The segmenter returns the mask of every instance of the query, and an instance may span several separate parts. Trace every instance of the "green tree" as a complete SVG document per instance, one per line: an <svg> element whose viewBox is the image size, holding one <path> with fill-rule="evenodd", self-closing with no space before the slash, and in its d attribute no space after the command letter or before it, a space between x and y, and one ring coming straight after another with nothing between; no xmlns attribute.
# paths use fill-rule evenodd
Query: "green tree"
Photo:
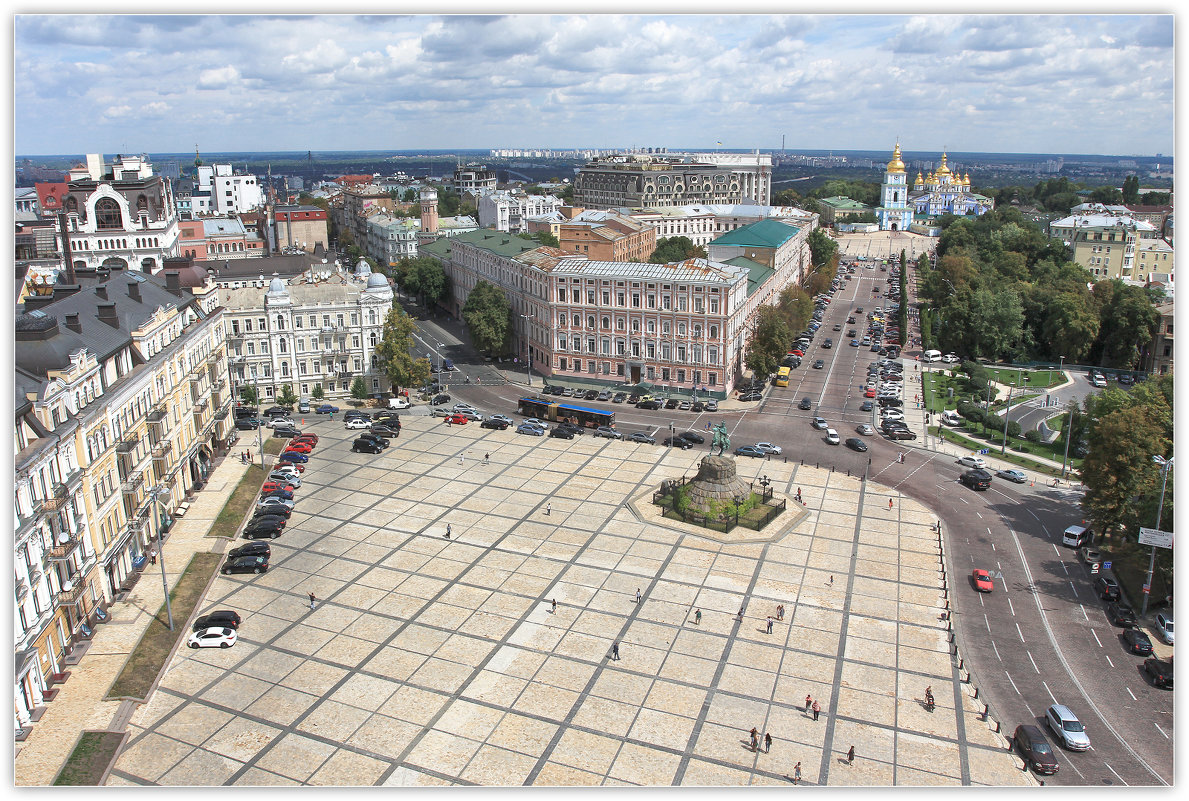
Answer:
<svg viewBox="0 0 1189 801"><path fill-rule="evenodd" d="M462 310L462 316L468 327L474 346L481 352L491 356L502 356L507 354L513 327L511 304L503 290L484 280L479 280L470 293Z"/></svg>
<svg viewBox="0 0 1189 801"><path fill-rule="evenodd" d="M366 401L370 395L365 381L361 376L357 376L351 384L350 393L353 398L358 401Z"/></svg>
<svg viewBox="0 0 1189 801"><path fill-rule="evenodd" d="M542 245L557 248L560 244L558 238L548 231L544 230L540 230L532 233L521 233L516 235L520 238L537 242Z"/></svg>
<svg viewBox="0 0 1189 801"><path fill-rule="evenodd" d="M403 291L411 295L420 297L422 304L428 307L438 304L447 296L449 288L449 280L442 266L435 258L427 256L419 256L415 258L402 258L396 268L397 279Z"/></svg>
<svg viewBox="0 0 1189 801"><path fill-rule="evenodd" d="M1042 337L1050 355L1063 356L1070 363L1081 363L1088 354L1099 333L1100 319L1089 293L1083 288L1080 292L1064 292L1056 295L1048 305L1047 314L1042 324Z"/></svg>
<svg viewBox="0 0 1189 801"><path fill-rule="evenodd" d="M1082 483L1088 487L1083 499L1083 506L1098 530L1109 539L1121 528L1132 528L1137 524L1134 499L1151 493L1156 484L1159 471L1151 456L1171 453L1171 441L1165 438L1162 428L1150 410L1140 405L1132 405L1105 415L1093 421L1088 435L1089 451L1083 462L1080 474Z"/></svg>
<svg viewBox="0 0 1189 801"><path fill-rule="evenodd" d="M277 403L282 406L292 406L298 401L290 384L283 384L277 396Z"/></svg>
<svg viewBox="0 0 1189 801"><path fill-rule="evenodd" d="M792 333L778 308L771 306L761 306L756 314L752 337L745 352L745 365L759 377L764 377L774 372L780 360L785 354L792 339Z"/></svg>
<svg viewBox="0 0 1189 801"><path fill-rule="evenodd" d="M246 384L240 387L240 396L241 400L245 405L252 406L259 406L259 394L257 389L254 385Z"/></svg>
<svg viewBox="0 0 1189 801"><path fill-rule="evenodd" d="M325 393L321 383L316 383L313 388L311 394L313 399L320 401L325 398Z"/></svg>
<svg viewBox="0 0 1189 801"><path fill-rule="evenodd" d="M415 203L419 200L419 195L417 190L413 188L407 188L403 194L402 198L402 202L407 203Z"/></svg>
<svg viewBox="0 0 1189 801"><path fill-rule="evenodd" d="M419 357L413 361L408 386L424 386L429 383L432 372L430 361L424 357Z"/></svg>
<svg viewBox="0 0 1189 801"><path fill-rule="evenodd" d="M397 392L402 387L413 386L417 384L413 369L413 359L412 354L414 325L412 319L399 307L394 306L388 313L384 321L382 338L375 352L379 363L390 383L393 392Z"/></svg>
<svg viewBox="0 0 1189 801"><path fill-rule="evenodd" d="M1139 178L1133 174L1124 179L1121 194L1123 204L1139 204Z"/></svg>
<svg viewBox="0 0 1189 801"><path fill-rule="evenodd" d="M1096 187L1090 194L1090 201L1105 204L1119 204L1123 202L1123 196L1120 190L1115 187Z"/></svg>
<svg viewBox="0 0 1189 801"><path fill-rule="evenodd" d="M703 258L707 256L704 249L695 246L691 239L683 236L658 239L655 249L649 258L649 263L663 264L682 261L692 258Z"/></svg>
<svg viewBox="0 0 1189 801"><path fill-rule="evenodd" d="M826 265L838 254L838 244L820 228L816 228L807 236L807 241L811 254L811 262L814 267Z"/></svg>
<svg viewBox="0 0 1189 801"><path fill-rule="evenodd" d="M1109 281L1101 281L1096 284L1093 291L1095 298L1100 300L1100 336L1090 354L1099 365L1131 369L1138 363L1141 351L1151 342L1160 318L1143 287L1129 286L1119 279Z"/></svg>

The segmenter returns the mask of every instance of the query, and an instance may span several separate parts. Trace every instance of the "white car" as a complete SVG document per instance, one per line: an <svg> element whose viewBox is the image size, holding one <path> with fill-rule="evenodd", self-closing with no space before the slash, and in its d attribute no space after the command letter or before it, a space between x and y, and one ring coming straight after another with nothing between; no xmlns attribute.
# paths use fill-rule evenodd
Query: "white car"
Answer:
<svg viewBox="0 0 1189 801"><path fill-rule="evenodd" d="M400 410L410 408L411 404L407 398L401 397L388 399L388 409Z"/></svg>
<svg viewBox="0 0 1189 801"><path fill-rule="evenodd" d="M257 509L261 510L273 507L283 507L288 510L292 510L295 505L295 501L291 499L285 499L275 496L270 496L261 499L257 505Z"/></svg>
<svg viewBox="0 0 1189 801"><path fill-rule="evenodd" d="M494 414L489 416L488 420L503 422L509 425L515 425L514 421L509 417L505 415L501 414Z"/></svg>
<svg viewBox="0 0 1189 801"><path fill-rule="evenodd" d="M1156 615L1154 625L1156 631L1161 640L1170 645L1174 643L1174 625L1173 614L1170 612L1161 612Z"/></svg>
<svg viewBox="0 0 1189 801"><path fill-rule="evenodd" d="M285 427L294 425L292 418L286 417L275 417L269 419L264 425L271 428Z"/></svg>
<svg viewBox="0 0 1189 801"><path fill-rule="evenodd" d="M597 438L602 437L614 439L622 439L623 437L622 433L609 426L598 426L593 433L593 436Z"/></svg>
<svg viewBox="0 0 1189 801"><path fill-rule="evenodd" d="M841 441L838 432L831 428L827 428L826 431L825 439L828 444L839 445Z"/></svg>
<svg viewBox="0 0 1189 801"><path fill-rule="evenodd" d="M856 427L857 433L864 435L872 435L875 433L875 429L869 424L861 424Z"/></svg>
<svg viewBox="0 0 1189 801"><path fill-rule="evenodd" d="M233 628L211 627L191 634L188 638L187 644L190 648L211 647L229 648L237 642L237 633Z"/></svg>
<svg viewBox="0 0 1189 801"><path fill-rule="evenodd" d="M900 409L895 407L884 407L880 409L881 418L886 419L904 419L904 414Z"/></svg>
<svg viewBox="0 0 1189 801"><path fill-rule="evenodd" d="M948 353L941 358L944 363L957 363L960 361L959 357L952 353Z"/></svg>
<svg viewBox="0 0 1189 801"><path fill-rule="evenodd" d="M544 429L548 428L547 423L537 418L527 418L521 422L524 424L529 425Z"/></svg>
<svg viewBox="0 0 1189 801"><path fill-rule="evenodd" d="M358 418L348 420L345 424L345 429L370 429L371 425L370 421Z"/></svg>
<svg viewBox="0 0 1189 801"><path fill-rule="evenodd" d="M299 475L295 472L275 470L268 475L268 480L273 481L284 481L296 487L301 487L301 480Z"/></svg>
<svg viewBox="0 0 1189 801"><path fill-rule="evenodd" d="M454 412L459 413L466 411L478 411L472 405L465 403L458 403L454 404L452 408Z"/></svg>
<svg viewBox="0 0 1189 801"><path fill-rule="evenodd" d="M969 455L961 457L957 460L957 463L963 466L974 468L984 469L986 466L986 462L981 457Z"/></svg>
<svg viewBox="0 0 1189 801"><path fill-rule="evenodd" d="M768 454L775 455L782 455L782 449L780 446L767 442L760 442L755 444L755 447L763 451Z"/></svg>
<svg viewBox="0 0 1189 801"><path fill-rule="evenodd" d="M484 419L483 415L472 408L457 409L455 414L458 414L473 422L482 422Z"/></svg>

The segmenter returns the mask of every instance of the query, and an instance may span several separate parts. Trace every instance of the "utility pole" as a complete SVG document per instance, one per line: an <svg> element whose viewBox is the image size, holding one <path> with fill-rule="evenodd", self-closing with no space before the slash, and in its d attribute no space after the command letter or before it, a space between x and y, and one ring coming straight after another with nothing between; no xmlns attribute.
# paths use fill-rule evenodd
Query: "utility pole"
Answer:
<svg viewBox="0 0 1189 801"><path fill-rule="evenodd" d="M1168 470L1173 466L1174 457L1166 458L1157 455L1152 458L1161 467L1162 477L1162 486L1155 529L1160 530ZM1149 565L1146 582L1147 591L1145 592L1141 612L1141 617L1147 613L1150 598L1154 573L1154 566L1156 546L1152 545Z"/></svg>

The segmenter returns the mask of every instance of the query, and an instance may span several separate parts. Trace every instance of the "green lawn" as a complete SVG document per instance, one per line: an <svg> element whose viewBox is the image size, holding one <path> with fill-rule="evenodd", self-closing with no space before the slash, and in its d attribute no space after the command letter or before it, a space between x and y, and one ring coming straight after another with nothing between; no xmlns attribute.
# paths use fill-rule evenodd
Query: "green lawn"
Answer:
<svg viewBox="0 0 1189 801"><path fill-rule="evenodd" d="M82 735L54 781L54 786L97 786L107 769L114 759L125 736L125 732L103 731L84 731Z"/></svg>
<svg viewBox="0 0 1189 801"><path fill-rule="evenodd" d="M234 537L237 530L250 508L264 481L266 471L261 467L255 464L250 465L216 519L209 533L210 536Z"/></svg>
<svg viewBox="0 0 1189 801"><path fill-rule="evenodd" d="M1004 455L1000 455L1000 441L997 437L994 441L988 436L960 428L955 430L945 426L936 426L929 429L930 433L937 435L948 441L973 451L985 448L990 449L990 455L1047 475L1060 476L1060 467L1051 467L1028 458L1028 453L1061 462L1062 452L1054 453L1051 446L1019 440L1012 440ZM1071 459L1066 478L1075 477L1073 473L1075 467L1080 467L1080 460ZM1017 446L1027 448L1027 453L1012 449Z"/></svg>
<svg viewBox="0 0 1189 801"><path fill-rule="evenodd" d="M1022 370L1014 368L987 368L993 376L991 380L1004 384L1018 383L1022 374L1027 377L1027 385L1032 388L1042 389L1061 384L1065 382L1064 373L1057 370Z"/></svg>

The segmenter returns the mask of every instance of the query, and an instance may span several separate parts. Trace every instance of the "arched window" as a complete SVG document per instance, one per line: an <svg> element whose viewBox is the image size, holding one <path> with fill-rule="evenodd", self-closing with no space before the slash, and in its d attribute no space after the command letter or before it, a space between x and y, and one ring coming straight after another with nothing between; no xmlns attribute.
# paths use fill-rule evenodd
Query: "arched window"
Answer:
<svg viewBox="0 0 1189 801"><path fill-rule="evenodd" d="M78 204L76 198L71 196L66 199L65 206L67 213L78 213Z"/></svg>
<svg viewBox="0 0 1189 801"><path fill-rule="evenodd" d="M285 321L283 315L278 315L276 325L278 330L284 330L285 326Z"/></svg>
<svg viewBox="0 0 1189 801"><path fill-rule="evenodd" d="M610 329L610 318L607 316L602 316L602 329Z"/></svg>
<svg viewBox="0 0 1189 801"><path fill-rule="evenodd" d="M715 325L711 325L709 328L709 337L712 339L718 339L718 327Z"/></svg>
<svg viewBox="0 0 1189 801"><path fill-rule="evenodd" d="M148 202L145 195L141 194L137 199L136 206L138 214L146 214L148 211Z"/></svg>
<svg viewBox="0 0 1189 801"><path fill-rule="evenodd" d="M95 204L96 222L97 228L103 230L118 230L124 227L119 205L112 198L102 198Z"/></svg>
<svg viewBox="0 0 1189 801"><path fill-rule="evenodd" d="M375 325L377 321L377 314L375 309L370 309L368 314L369 320L369 324Z"/></svg>
<svg viewBox="0 0 1189 801"><path fill-rule="evenodd" d="M370 332L369 339L370 347L376 348L378 344L378 338L376 332Z"/></svg>

